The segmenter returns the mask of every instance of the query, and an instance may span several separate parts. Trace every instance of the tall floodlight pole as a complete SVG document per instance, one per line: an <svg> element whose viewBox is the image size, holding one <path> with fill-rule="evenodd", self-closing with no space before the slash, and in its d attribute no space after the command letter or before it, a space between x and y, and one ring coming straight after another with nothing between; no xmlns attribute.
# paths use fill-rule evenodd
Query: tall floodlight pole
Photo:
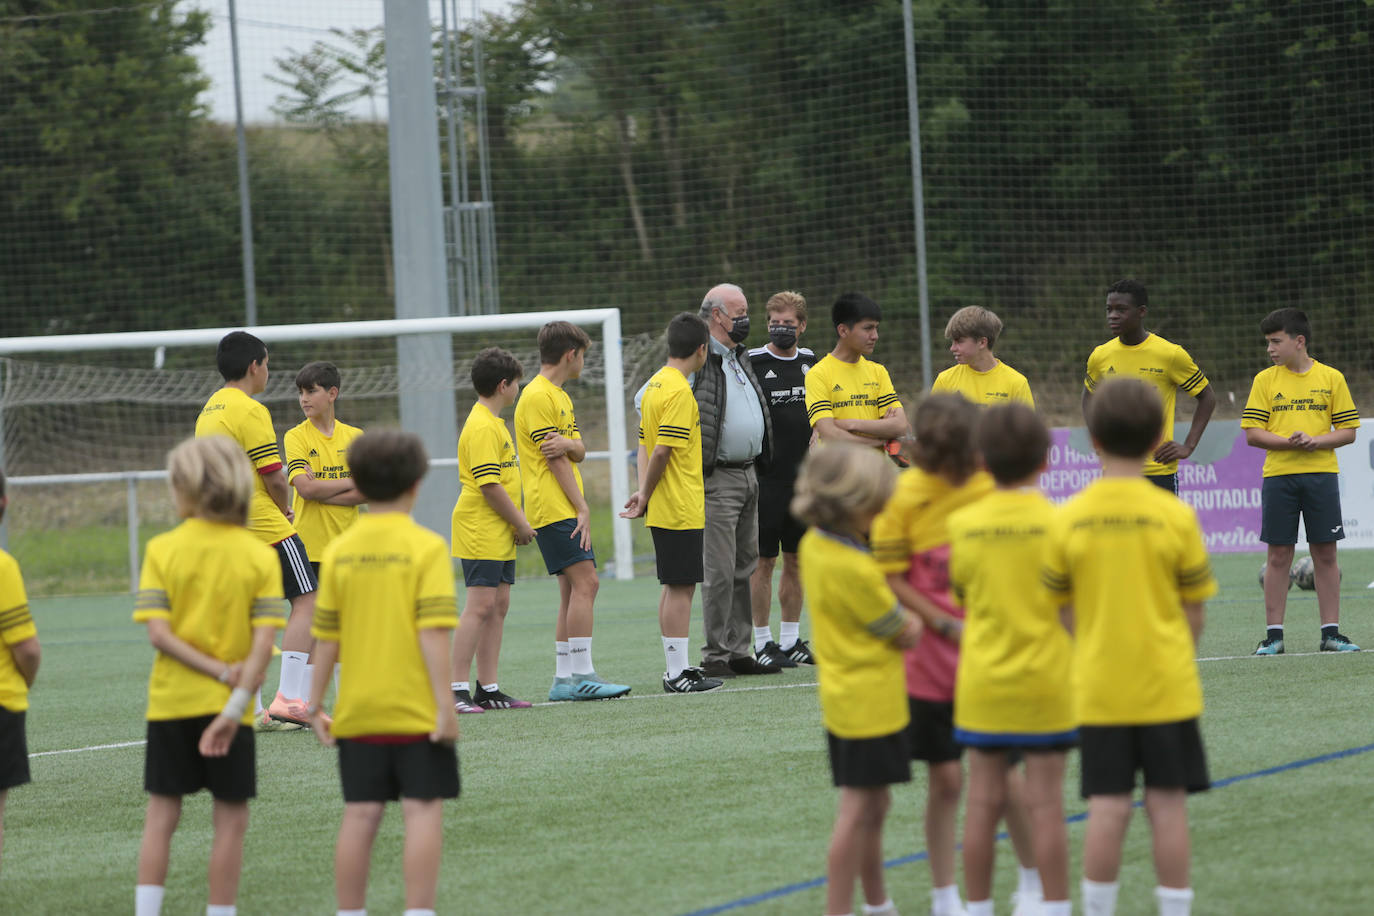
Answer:
<svg viewBox="0 0 1374 916"><path fill-rule="evenodd" d="M903 0L903 11L908 103L908 111L913 189L914 224L917 261L919 316L921 331L921 353L923 390L929 390L933 380L932 354L930 324L930 311L925 233L924 209L916 67L914 44L914 24L911 0Z"/></svg>
<svg viewBox="0 0 1374 916"><path fill-rule="evenodd" d="M241 226L242 267L245 295L245 326L254 327L258 324L255 282L254 246L253 241L251 207L241 84L240 61L235 0L228 2L235 109Z"/></svg>
<svg viewBox="0 0 1374 916"><path fill-rule="evenodd" d="M445 255L436 96L429 5L411 0L384 0L388 97L390 198L395 288L395 314L398 319L446 316L449 312ZM451 336L447 334L405 336L397 340L401 425L421 437L433 458L457 454L456 405L452 381L453 374ZM452 501L459 489L457 468L434 468L423 481L424 493L414 509L418 521L448 538Z"/></svg>

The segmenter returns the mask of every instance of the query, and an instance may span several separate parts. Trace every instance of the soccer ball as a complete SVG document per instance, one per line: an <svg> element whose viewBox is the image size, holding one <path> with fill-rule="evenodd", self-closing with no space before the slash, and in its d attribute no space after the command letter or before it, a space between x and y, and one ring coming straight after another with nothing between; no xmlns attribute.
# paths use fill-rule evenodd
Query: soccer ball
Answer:
<svg viewBox="0 0 1374 916"><path fill-rule="evenodd" d="M1315 583L1314 565L1311 556L1304 556L1293 565L1292 578L1301 590L1314 590Z"/></svg>
<svg viewBox="0 0 1374 916"><path fill-rule="evenodd" d="M1258 576L1258 581L1261 588L1263 588L1267 564L1263 564L1260 569ZM1296 565L1290 572L1288 579L1288 587L1291 591L1296 571ZM1310 557L1308 561L1310 564Z"/></svg>

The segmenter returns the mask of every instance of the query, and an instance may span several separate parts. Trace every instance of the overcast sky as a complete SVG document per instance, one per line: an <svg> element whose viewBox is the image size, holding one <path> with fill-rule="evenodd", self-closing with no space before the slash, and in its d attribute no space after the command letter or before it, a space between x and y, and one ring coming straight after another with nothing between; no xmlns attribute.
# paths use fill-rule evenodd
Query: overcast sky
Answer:
<svg viewBox="0 0 1374 916"><path fill-rule="evenodd" d="M279 74L275 59L309 49L316 41L331 39L331 29L368 28L383 25L383 0L236 0L244 113L249 124L279 120L269 111L282 88L266 80L266 74ZM197 51L202 67L213 83L205 98L214 119L230 122L234 119L233 79L228 0L193 0L193 5L211 14L211 26L204 45ZM474 6L481 12L505 10L511 0L457 0L458 15L465 21L472 17ZM430 0L431 16L437 24L441 13L439 0ZM376 117L385 116L385 98L377 100ZM371 115L370 108L358 112L363 116ZM451 12L454 0L446 0Z"/></svg>

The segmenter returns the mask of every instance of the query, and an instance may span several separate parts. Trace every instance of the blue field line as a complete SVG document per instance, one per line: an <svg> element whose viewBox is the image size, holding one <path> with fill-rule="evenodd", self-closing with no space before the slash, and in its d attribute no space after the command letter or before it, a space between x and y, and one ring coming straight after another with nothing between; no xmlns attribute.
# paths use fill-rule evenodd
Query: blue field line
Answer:
<svg viewBox="0 0 1374 916"><path fill-rule="evenodd" d="M1242 782L1363 754L1374 750L1374 744L1367 744L1362 746L1331 752L1217 780L1212 783L1211 789L1218 789ZM692 911L682 916L712 916L780 898L799 892L822 887L827 883L824 876L784 886L724 903ZM884 869L924 861L929 857L925 850L916 853L885 861ZM1067 825L1085 821L1088 813L1084 811L1065 817ZM1004 832L997 834L997 842L1007 839L1008 835ZM1144 802L1137 800L1133 807L1141 807Z"/></svg>

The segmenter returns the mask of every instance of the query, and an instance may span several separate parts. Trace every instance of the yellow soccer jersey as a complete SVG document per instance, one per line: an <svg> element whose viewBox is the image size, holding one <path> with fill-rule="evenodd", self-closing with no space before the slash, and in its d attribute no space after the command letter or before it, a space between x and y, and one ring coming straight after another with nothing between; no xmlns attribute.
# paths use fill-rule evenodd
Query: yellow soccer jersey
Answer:
<svg viewBox="0 0 1374 916"><path fill-rule="evenodd" d="M447 547L441 537L422 527L404 512L368 513L330 544L323 556L318 597L312 627L314 638L338 642L342 676L333 712L333 734L344 738L374 735L414 735L432 732L437 724L437 710L426 664L418 642L419 630L429 628L454 629L458 624L454 583Z"/></svg>
<svg viewBox="0 0 1374 916"><path fill-rule="evenodd" d="M895 598L868 550L862 545L812 527L802 537L799 548L803 584L810 608L814 651L817 658L820 702L824 727L839 738L860 739L890 735L906 727L910 720L902 653L891 641L904 627L904 617Z"/></svg>
<svg viewBox="0 0 1374 916"><path fill-rule="evenodd" d="M505 423L479 402L473 405L459 438L458 455L461 490L452 515L451 534L453 557L474 560L514 560L516 553L513 529L488 503L481 491L482 485L500 483L516 507L520 506L520 477L514 445Z"/></svg>
<svg viewBox="0 0 1374 916"><path fill-rule="evenodd" d="M248 529L267 544L276 544L297 532L268 493L261 475L281 468L282 464L277 447L276 436L268 409L238 389L226 386L217 390L206 403L196 423L195 436L199 438L215 435L225 435L235 440L243 449L256 470L254 486L248 521Z"/></svg>
<svg viewBox="0 0 1374 916"><path fill-rule="evenodd" d="M17 667L9 647L37 636L36 628L29 609L24 584L18 563L6 552L0 549L0 644L0 706L12 712L22 712L28 708L28 689L25 679Z"/></svg>
<svg viewBox="0 0 1374 916"><path fill-rule="evenodd" d="M230 665L248 658L255 626L285 627L280 565L275 552L239 526L192 518L147 542L133 620L142 623L155 618L167 619L174 634L201 651ZM160 652L156 655L149 683L147 715L148 720L168 720L218 714L229 697L230 688ZM243 717L243 724L252 724L252 709Z"/></svg>
<svg viewBox="0 0 1374 916"><path fill-rule="evenodd" d="M1217 591L1196 514L1190 506L1142 478L1099 478L1061 508L1050 522L1040 578L1056 602L1073 606L1075 637L1073 690L1080 725L1145 725L1197 718L1202 710L1202 695L1195 657L1195 647L1181 604L1204 600Z"/></svg>
<svg viewBox="0 0 1374 916"><path fill-rule="evenodd" d="M884 574L903 573L907 571L912 555L948 543L947 521L950 513L982 498L993 490L994 484L990 475L982 471L977 472L960 486L953 486L941 476L913 467L901 472L891 497L873 524L870 537L874 556Z"/></svg>
<svg viewBox="0 0 1374 916"><path fill-rule="evenodd" d="M1040 492L995 490L979 501L950 515L948 522L950 542L950 579L956 600L965 608L965 627L961 647L954 705L956 727L987 734L1026 735L1063 733L1076 727L1070 682L1072 644L1060 621L1058 608L1038 583L1045 538L1054 508Z"/></svg>
<svg viewBox="0 0 1374 916"><path fill-rule="evenodd" d="M346 458L347 447L362 433L361 429L335 420L332 436L326 436L307 419L285 433L284 442L287 464L288 482L308 470L315 479L332 481L352 479ZM329 505L303 497L293 490L292 504L295 517L294 526L305 544L307 556L316 563L329 542L356 521L359 515L359 507Z"/></svg>
<svg viewBox="0 0 1374 916"><path fill-rule="evenodd" d="M576 512L549 468L548 462L540 451L539 444L545 436L555 432L569 439L581 439L571 400L564 390L541 375L536 375L524 389L516 406L514 420L526 514L531 526L536 528L575 517ZM578 490L583 490L582 478L576 462L571 464Z"/></svg>
<svg viewBox="0 0 1374 916"><path fill-rule="evenodd" d="M1241 427L1264 429L1287 438L1298 430L1314 436L1336 429L1359 428L1359 416L1342 372L1314 360L1305 373L1296 373L1280 365L1273 366L1256 374L1242 417ZM1334 449L1312 450L1269 450L1262 471L1264 477L1302 473L1338 472L1338 460Z"/></svg>
<svg viewBox="0 0 1374 916"><path fill-rule="evenodd" d="M874 420L881 419L888 409L900 405L886 368L861 356L856 363L847 363L827 353L806 375L805 398L808 420L813 428L821 418ZM874 439L875 447L883 444Z"/></svg>
<svg viewBox="0 0 1374 916"><path fill-rule="evenodd" d="M1179 388L1196 398L1208 384L1208 380L1184 348L1152 333L1142 343L1128 347L1115 338L1095 348L1088 359L1085 386L1090 393L1106 378L1115 376L1136 377L1156 387L1162 397L1164 419L1163 440L1174 439L1174 420L1176 404L1176 393ZM1177 460L1163 465L1150 458L1145 465L1144 474L1148 476L1170 475L1177 472Z"/></svg>
<svg viewBox="0 0 1374 916"><path fill-rule="evenodd" d="M672 449L667 465L651 496L645 517L647 526L675 530L704 529L704 485L699 411L694 395L684 375L676 368L664 366L646 384L641 404L640 443L650 456L659 444Z"/></svg>
<svg viewBox="0 0 1374 916"><path fill-rule="evenodd" d="M985 372L980 372L967 365L958 364L943 371L936 378L931 389L931 393L948 392L958 393L979 406L990 406L1020 402L1034 409L1035 404L1028 381L1021 373L999 360L993 368Z"/></svg>

